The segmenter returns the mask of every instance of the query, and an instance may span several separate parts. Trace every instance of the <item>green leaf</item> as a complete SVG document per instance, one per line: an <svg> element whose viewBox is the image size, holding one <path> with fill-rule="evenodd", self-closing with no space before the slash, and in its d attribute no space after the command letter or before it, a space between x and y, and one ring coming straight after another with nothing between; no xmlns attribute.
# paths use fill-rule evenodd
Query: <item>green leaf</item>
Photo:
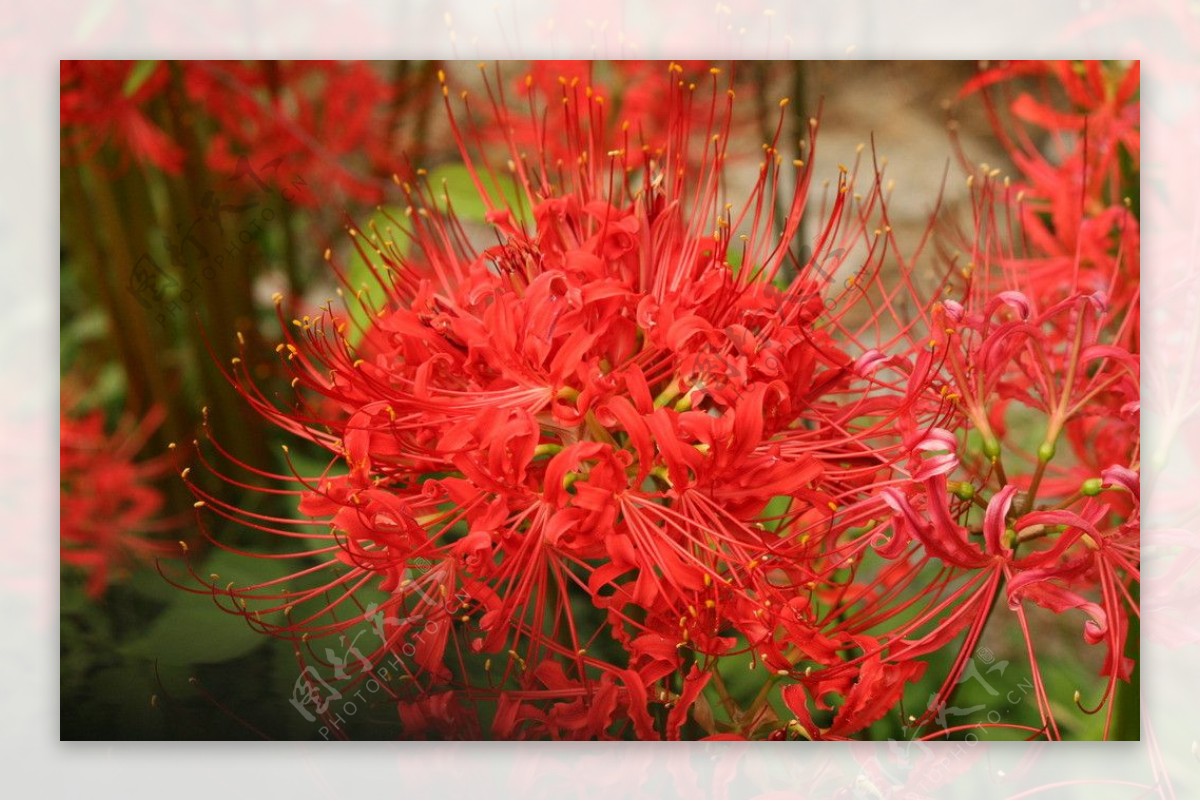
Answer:
<svg viewBox="0 0 1200 801"><path fill-rule="evenodd" d="M125 97L130 97L136 93L141 87L153 74L158 65L158 61L154 60L141 60L136 62L127 77L122 90Z"/></svg>
<svg viewBox="0 0 1200 801"><path fill-rule="evenodd" d="M169 606L179 601L181 595L189 595L169 582L154 567L138 567L131 572L126 585L139 596L150 601L156 601ZM175 562L170 562L173 567Z"/></svg>
<svg viewBox="0 0 1200 801"><path fill-rule="evenodd" d="M452 163L437 167L428 174L428 181L436 198L444 202L438 207L445 210L446 199L459 220L484 223L488 209L465 164ZM522 202L522 195L516 182L511 176L501 175L495 178L500 193L490 179L485 180L484 185L495 204L509 207L517 221L525 220L528 204Z"/></svg>
<svg viewBox="0 0 1200 801"><path fill-rule="evenodd" d="M789 510L793 500L791 496L774 496L767 504L760 516L763 520L763 526L767 529L773 531L777 531L783 521L783 517Z"/></svg>
<svg viewBox="0 0 1200 801"><path fill-rule="evenodd" d="M267 636L253 627L243 616L220 609L211 595L179 591L173 603L151 623L145 634L123 646L121 650L126 656L155 660L166 665L205 664L223 662L248 654L267 640ZM291 560L257 559L217 550L195 571L206 578L216 573L215 582L222 586L232 581L235 587L263 583L287 576L301 567ZM267 623L279 623L283 612L263 612L261 619ZM227 610L235 602L226 595L220 600Z"/></svg>
<svg viewBox="0 0 1200 801"><path fill-rule="evenodd" d="M241 617L223 613L215 607L205 608L182 604L169 609L156 619L145 636L131 643L125 650L131 656L159 660L164 663L174 665L222 662L247 654L263 643L263 636L254 630Z"/></svg>
<svg viewBox="0 0 1200 801"><path fill-rule="evenodd" d="M354 295L362 291L362 299L370 308L382 301L384 291L372 271L372 262L364 258L355 247L351 247L346 262L346 276L349 290L346 294L346 303L352 322L345 333L352 348L361 341L363 331L369 326L370 318L362 303ZM363 236L369 238L375 230L383 237L384 243L394 247L402 256L408 253L410 246L409 237L402 231L396 229L395 220L404 220L405 212L401 207L381 207L371 218L369 223L361 229ZM373 256L375 271L385 275L381 259ZM363 246L368 253L372 252L369 244L364 241Z"/></svg>

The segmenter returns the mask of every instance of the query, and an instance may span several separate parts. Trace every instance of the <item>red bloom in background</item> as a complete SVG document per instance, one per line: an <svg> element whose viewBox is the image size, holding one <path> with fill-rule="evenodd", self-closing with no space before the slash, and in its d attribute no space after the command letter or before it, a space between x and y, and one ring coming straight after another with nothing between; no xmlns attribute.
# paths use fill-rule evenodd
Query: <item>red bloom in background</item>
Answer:
<svg viewBox="0 0 1200 801"><path fill-rule="evenodd" d="M728 137L732 128L747 128L760 122L753 113L741 110L747 103L719 109L710 95L694 96L696 86L709 86L713 75L727 73L728 91L734 92L739 78L735 65L717 66L705 61L615 61L599 66L595 62L579 60L532 61L527 74L513 82L513 87L524 103L561 103L588 116L563 120L563 131L571 133L546 136L540 121L517 104L497 117L497 129L481 131L485 139L498 141L518 152L536 151L547 165L582 156L579 137L599 135L604 141L631 151L645 150L660 157L668 146L679 147L683 127L677 117L688 119L687 129L698 136L710 131ZM759 154L733 151L725 157L755 159ZM681 95L691 97L680 104L671 98ZM700 150L691 150L694 156L700 156Z"/></svg>
<svg viewBox="0 0 1200 801"><path fill-rule="evenodd" d="M146 106L161 95L169 78L168 65L160 62L110 61L62 61L60 69L60 124L63 130L63 152L77 150L80 160L88 160L104 144L112 142L123 160L120 166L127 166L129 158L145 164L151 164L171 174L177 174L183 165L184 152L147 114Z"/></svg>
<svg viewBox="0 0 1200 801"><path fill-rule="evenodd" d="M216 171L289 190L284 197L306 206L332 202L330 195L358 202L379 203L393 173L407 174L408 166L399 162L399 153L428 145L412 141L420 133L434 98L428 87L432 66L386 77L376 65L363 62L186 61L173 64L157 61L64 61L61 66L60 117L65 153L71 153L81 161L91 161L104 145L112 145L123 168L132 160L178 176L188 158L187 137L195 138L199 150L191 156ZM202 121L180 111L180 97L170 97L172 70L177 70L180 91L206 115ZM164 124L179 137L178 141L163 128Z"/></svg>
<svg viewBox="0 0 1200 801"><path fill-rule="evenodd" d="M165 497L154 484L171 469L167 458L136 460L147 439L164 417L158 409L136 426L127 421L115 432L108 431L103 412L98 410L82 414L63 409L60 432L60 550L62 563L81 570L87 575L86 591L97 599L130 566L169 552L165 543L154 541L153 535L170 527L161 516Z"/></svg>
<svg viewBox="0 0 1200 801"><path fill-rule="evenodd" d="M362 62L301 61L297 62L190 62L186 72L186 93L211 115L217 126L205 157L211 169L240 176L253 169L256 180L271 180L283 187L306 187L288 196L305 206L330 201L329 193L339 193L360 202L379 203L394 166L381 171L377 164L383 159L390 165L398 149L394 127L398 121L391 109L413 115L419 102L429 103L428 93L418 94L406 86L391 86L375 66Z"/></svg>
<svg viewBox="0 0 1200 801"><path fill-rule="evenodd" d="M1137 198L1140 157L1140 70L1137 62L1125 65L1098 62L1036 61L1009 63L985 70L963 88L963 95L981 92L995 132L1020 174L1012 186L1019 203L1022 238L1005 257L1019 259L1019 268L1028 274L1024 284L1039 283L1038 296L1045 301L1061 299L1065 288L1086 292L1102 291L1118 308L1133 310L1127 336L1136 337L1140 262L1139 220L1131 202Z"/></svg>

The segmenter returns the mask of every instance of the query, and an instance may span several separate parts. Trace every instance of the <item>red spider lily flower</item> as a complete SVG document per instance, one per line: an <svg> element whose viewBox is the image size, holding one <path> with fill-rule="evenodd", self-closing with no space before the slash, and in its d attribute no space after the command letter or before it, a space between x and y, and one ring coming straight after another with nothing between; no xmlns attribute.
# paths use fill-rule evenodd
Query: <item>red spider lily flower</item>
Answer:
<svg viewBox="0 0 1200 801"><path fill-rule="evenodd" d="M1055 194L1084 190L1085 216L1094 217L1105 206L1120 206L1125 197L1117 191L1126 184L1121 179L1119 157L1122 151L1136 163L1140 155L1140 105L1139 101L1140 69L1137 61L1126 66L1106 64L1098 61L1035 61L1006 64L985 70L963 87L963 96L981 90L986 96L999 85L1015 83L1017 78L1036 78L1043 97L1022 90L1007 106L1013 120L1032 125L1053 134L1054 146L1061 149L1055 168L1024 129L1017 127L1010 132L1000 121L995 107L988 105L997 131L1019 168L1031 179L1033 186ZM1052 88L1065 94L1065 101L1054 99ZM1061 180L1063 174L1071 174L1074 180ZM1069 199L1079 203L1078 195Z"/></svg>
<svg viewBox="0 0 1200 801"><path fill-rule="evenodd" d="M938 360L932 384L953 407L941 428L911 427L908 484L879 489L889 513L856 542L885 561L877 572L841 593L825 624L843 635L857 633L854 658L826 661L784 692L806 738L841 737L870 724L854 694L868 667L885 658L898 670L916 670L914 661L962 638L947 678L912 725L921 728L942 715L1002 594L1024 637L1044 736L1062 736L1038 663L1038 633L1026 618L1026 601L1058 614L1083 612L1082 640L1106 649L1099 674L1109 677L1099 703L1090 712L1106 709L1105 734L1110 732L1118 681L1130 679L1134 660L1127 656L1130 616L1140 614L1133 591L1139 580L1139 442L1137 416L1140 387L1136 340L1127 335L1134 309L1114 307L1103 294L1080 289L1065 294L1020 271L986 220L1013 200L987 178L975 192L983 226L972 245L981 268L967 274L959 300L948 299L932 307L929 350ZM832 686L846 698L831 727L814 729L807 700L818 703ZM1018 441L1005 423L1010 412L1035 418L1033 445ZM1112 421L1113 436L1092 438L1098 418ZM978 435L978 451L967 448L966 432ZM931 582L926 568L939 570ZM886 636L865 636L882 628Z"/></svg>
<svg viewBox="0 0 1200 801"><path fill-rule="evenodd" d="M157 408L136 427L127 421L114 433L107 430L102 410L81 414L65 409L61 415L60 444L61 521L60 532L62 563L87 574L86 592L98 599L125 569L140 561L148 561L168 552L167 544L153 540L153 534L168 529L172 524L161 516L165 498L154 483L170 470L166 457L139 461L134 460L165 415Z"/></svg>
<svg viewBox="0 0 1200 801"><path fill-rule="evenodd" d="M554 101L565 96L573 96L572 102L594 98L596 110L604 112L604 137L611 141L621 141L623 132L634 146L661 150L673 130L669 117L662 113L680 80L692 85L705 82L712 73L721 73L723 68L704 61L622 61L606 63L601 69L594 61L573 61L536 61L531 64L528 74L515 82L516 92L523 96ZM531 116L515 115L507 118L508 128L492 132L495 138L511 142L522 148L536 147L548 162L575 157L569 140L559 137L541 137L539 121ZM710 112L704 103L698 103L681 111L692 117L693 125L705 126ZM730 109L731 123L740 127L744 121L734 117L738 109ZM731 75L732 85L737 86L736 75Z"/></svg>
<svg viewBox="0 0 1200 801"><path fill-rule="evenodd" d="M60 71L60 125L63 130L63 152L76 151L80 160L88 160L106 142L112 141L124 162L117 166L127 166L130 159L153 165L171 174L179 174L184 160L184 151L146 115L145 106L161 94L170 76L165 63L122 61L62 61Z"/></svg>
<svg viewBox="0 0 1200 801"><path fill-rule="evenodd" d="M408 209L388 230L350 233L384 292L359 296L368 324L331 310L294 321L278 350L293 374L294 404L279 404L257 387L239 358L230 377L252 405L276 424L325 452L328 467L319 474L276 475L242 465L271 483L266 492L296 499L302 519L245 510L193 485L203 509L298 546L285 556L310 560L311 569L259 586L211 588L262 629L304 644L377 621L378 642L367 662L398 658L411 682L400 714L411 734L423 733L433 711L491 702L493 737L681 737L720 659L741 655L788 675L804 660L830 660L859 634L825 630L810 596L821 592L846 555L841 535L887 509L876 489L903 482L907 450L896 429L926 430L948 412L945 400L929 390L933 356L915 342L915 324L894 319L909 281L872 295L890 232L867 227L882 210L878 180L856 198L845 169L821 217L812 259L798 264L791 251L807 201L812 164L783 158L776 130L744 201L726 204L723 189L733 95L687 83L672 64L660 119L665 135L662 147L640 146L627 130L609 131L605 101L596 92L569 92L544 112L535 100L521 125L536 129L532 153L508 135L518 124L489 82L486 126L471 117L471 97L442 85L451 127L493 230L481 248L434 186L399 181ZM879 697L865 687L861 710L847 714L846 729L884 710L910 666ZM832 279L856 241L867 244L861 268L851 279ZM786 174L797 188L780 213L771 202ZM862 299L872 312L851 322L845 301ZM510 177L521 190L517 201L506 201L497 183ZM505 134L509 150L498 153L485 129Z"/></svg>
<svg viewBox="0 0 1200 801"><path fill-rule="evenodd" d="M926 666L923 662L911 661L885 665L880 658L874 657L863 662L852 685L844 679L823 681L813 693L818 698L826 692L841 692L846 698L839 708L832 725L824 730L818 728L811 717L802 685L795 684L785 687L782 692L784 700L797 718L796 722L807 739L849 739L847 735L855 733L881 718L897 704L908 682L918 679L925 672Z"/></svg>
<svg viewBox="0 0 1200 801"><path fill-rule="evenodd" d="M963 95L981 92L995 132L1020 173L1012 187L1024 201L1019 208L1020 227L1031 253L1021 260L1019 269L1030 274L1025 283L1042 285L1039 296L1047 301L1074 292L1104 291L1117 306L1136 306L1138 282L1126 277L1139 275L1139 227L1131 196L1136 196L1140 155L1140 69L1136 62L1126 66L1096 62L1014 62L986 70L964 87ZM1007 103L1005 115L997 107L995 95L1021 85L1021 79L1033 80L1041 94L1020 91ZM1031 126L1050 138L1051 155L1037 142L1041 136L1025 127ZM1137 336L1136 308L1129 335Z"/></svg>

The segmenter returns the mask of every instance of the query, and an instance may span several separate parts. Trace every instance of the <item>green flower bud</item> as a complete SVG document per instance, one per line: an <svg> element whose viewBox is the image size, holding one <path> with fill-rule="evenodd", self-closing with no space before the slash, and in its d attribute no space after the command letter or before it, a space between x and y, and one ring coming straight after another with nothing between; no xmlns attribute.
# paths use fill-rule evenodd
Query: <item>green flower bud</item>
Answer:
<svg viewBox="0 0 1200 801"><path fill-rule="evenodd" d="M1000 443L994 438L989 436L984 439L982 447L984 455L994 462L1000 455Z"/></svg>

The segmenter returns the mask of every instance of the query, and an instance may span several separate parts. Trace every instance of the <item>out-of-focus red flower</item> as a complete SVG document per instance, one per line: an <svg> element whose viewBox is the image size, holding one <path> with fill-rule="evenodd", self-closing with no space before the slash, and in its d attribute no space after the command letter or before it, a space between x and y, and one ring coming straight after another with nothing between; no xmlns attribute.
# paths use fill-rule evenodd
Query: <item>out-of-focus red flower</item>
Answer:
<svg viewBox="0 0 1200 801"><path fill-rule="evenodd" d="M390 83L377 66L363 62L200 62L189 62L185 73L187 95L209 114L216 123L206 156L210 169L273 184L288 191L288 199L307 206L335 201L338 196L365 203L379 203L393 172L405 172L404 151L413 145L399 137L396 128L433 100L428 90L418 91L414 76L406 82Z"/></svg>
<svg viewBox="0 0 1200 801"><path fill-rule="evenodd" d="M184 152L147 114L146 106L161 94L169 78L168 67L164 62L98 61L62 61L60 69L60 119L64 154L78 149L80 159L88 160L106 143L113 144L121 160L120 166L127 166L130 160L153 165L171 174L178 174L184 162Z"/></svg>
<svg viewBox="0 0 1200 801"><path fill-rule="evenodd" d="M166 545L152 537L169 526L162 516L164 496L154 484L170 469L167 458L137 459L148 438L163 419L163 410L155 408L140 424L132 425L127 419L115 433L107 428L104 413L98 410L80 414L66 407L61 414L60 449L61 560L64 566L80 569L87 575L86 590L93 597L99 597L130 565L168 552Z"/></svg>
<svg viewBox="0 0 1200 801"><path fill-rule="evenodd" d="M580 60L531 61L528 73L514 82L515 91L527 102L561 104L587 112L588 119L563 120L568 136L544 136L541 121L524 112L517 103L497 120L496 129L481 131L484 141L499 141L504 148L524 152L535 149L548 164L580 157L580 135L594 136L633 152L639 150L661 157L667 148L687 149L696 157L701 153L684 139L719 130L728 137L734 127L743 128L756 119L751 103L721 108L720 100L703 91L715 74L726 75L731 93L741 77L733 63L719 66L707 61L622 61L599 63ZM754 159L759 154L733 151L725 157ZM672 101L672 95L689 97L683 104ZM681 125L680 116L689 122Z"/></svg>
<svg viewBox="0 0 1200 801"><path fill-rule="evenodd" d="M1138 218L1129 204L1138 191L1138 166L1140 162L1140 71L1137 61L1127 65L1094 61L1035 61L1006 63L983 71L962 89L965 96L980 92L997 135L1019 172L1012 189L1023 202L1018 205L1023 236L1004 257L1019 260L1019 269L1028 274L1023 284L1040 284L1038 295L1045 301L1064 298L1069 291L1104 292L1117 307L1131 307L1133 316L1127 336L1136 337L1140 257Z"/></svg>

